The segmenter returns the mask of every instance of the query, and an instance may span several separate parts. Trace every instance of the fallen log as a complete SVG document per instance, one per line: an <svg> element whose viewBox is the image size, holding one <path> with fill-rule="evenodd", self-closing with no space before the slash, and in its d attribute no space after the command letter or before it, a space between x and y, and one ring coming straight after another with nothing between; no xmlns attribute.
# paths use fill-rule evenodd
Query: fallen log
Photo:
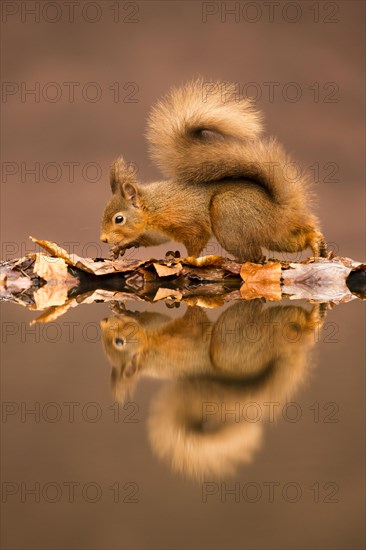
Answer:
<svg viewBox="0 0 366 550"><path fill-rule="evenodd" d="M34 310L45 311L36 321L43 322L53 320L78 304L105 301L143 300L153 302L164 300L169 307L177 307L181 302L208 307L219 306L230 300L263 298L270 301L278 301L284 298L307 300L313 302L337 304L366 296L366 264L330 254L327 258L311 258L299 263L270 260L262 264L240 263L219 256L189 257L183 258L173 252L168 252L163 260L118 260L82 258L74 254L69 254L55 243L30 238L48 253L31 253L20 259L0 263L1 299L19 304Z"/></svg>

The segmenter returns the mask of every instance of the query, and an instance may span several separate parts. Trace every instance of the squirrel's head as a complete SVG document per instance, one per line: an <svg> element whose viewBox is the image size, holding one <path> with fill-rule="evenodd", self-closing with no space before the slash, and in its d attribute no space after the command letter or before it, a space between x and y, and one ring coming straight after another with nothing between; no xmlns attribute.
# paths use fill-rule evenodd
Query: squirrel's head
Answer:
<svg viewBox="0 0 366 550"><path fill-rule="evenodd" d="M141 356L143 351L144 331L137 319L127 315L120 314L117 316L112 316L100 321L102 340L104 350L112 367L111 379L112 391L116 400L122 403L128 395L131 395L138 378L138 373L140 369Z"/></svg>
<svg viewBox="0 0 366 550"><path fill-rule="evenodd" d="M146 224L141 206L141 197L137 182L129 170L123 159L119 158L114 163L111 170L110 179L110 183L113 195L106 207L102 218L100 239L112 245L119 245L122 247L134 241L144 232Z"/></svg>

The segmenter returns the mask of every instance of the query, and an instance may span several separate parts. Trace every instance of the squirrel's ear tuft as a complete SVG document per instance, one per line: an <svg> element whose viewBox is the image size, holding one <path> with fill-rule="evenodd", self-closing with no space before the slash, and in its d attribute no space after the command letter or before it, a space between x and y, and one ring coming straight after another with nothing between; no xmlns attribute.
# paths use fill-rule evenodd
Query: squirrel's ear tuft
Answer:
<svg viewBox="0 0 366 550"><path fill-rule="evenodd" d="M140 205L138 194L136 187L131 183L127 182L125 182L122 187L122 191L125 198L128 201L135 207L139 207Z"/></svg>
<svg viewBox="0 0 366 550"><path fill-rule="evenodd" d="M113 163L110 170L110 184L113 195L114 194L121 191L121 181L123 181L122 177L126 169L126 165L124 160L122 157L118 157Z"/></svg>
<svg viewBox="0 0 366 550"><path fill-rule="evenodd" d="M116 194L120 189L120 183L116 177L114 166L113 165L110 171L110 183L111 189L113 194Z"/></svg>
<svg viewBox="0 0 366 550"><path fill-rule="evenodd" d="M111 167L110 174L110 183L111 189L113 194L120 194L125 195L123 188L125 183L130 183L132 186L137 183L135 178L136 168L133 163L128 164L124 161L123 157L118 157L113 163Z"/></svg>

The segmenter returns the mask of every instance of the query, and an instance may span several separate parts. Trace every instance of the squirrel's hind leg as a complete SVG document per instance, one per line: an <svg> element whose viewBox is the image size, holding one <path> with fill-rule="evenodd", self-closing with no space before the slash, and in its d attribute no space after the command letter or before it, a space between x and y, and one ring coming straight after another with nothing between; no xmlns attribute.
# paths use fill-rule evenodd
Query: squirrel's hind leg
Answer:
<svg viewBox="0 0 366 550"><path fill-rule="evenodd" d="M204 248L209 240L210 234L203 231L201 235L191 235L189 239L188 238L182 241L187 250L188 256L199 257L201 252Z"/></svg>
<svg viewBox="0 0 366 550"><path fill-rule="evenodd" d="M255 246L251 243L243 242L240 247L236 246L231 250L227 247L228 252L232 254L238 263L250 262L258 264L263 264L266 260L266 256L262 254L262 250L260 246Z"/></svg>
<svg viewBox="0 0 366 550"><path fill-rule="evenodd" d="M310 241L310 246L314 255L314 256L319 257L327 258L328 254L328 249L327 244L324 237L320 232L316 232L316 236Z"/></svg>
<svg viewBox="0 0 366 550"><path fill-rule="evenodd" d="M242 239L240 235L234 235L231 239L230 234L224 232L220 233L220 231L215 231L214 233L217 240L222 247L229 253L234 256L235 260L240 263L243 263L247 261L255 263L263 263L265 260L265 256L263 255L261 246L252 240L246 239Z"/></svg>
<svg viewBox="0 0 366 550"><path fill-rule="evenodd" d="M228 252L234 256L237 261L242 262L249 261L257 263L262 263L265 258L262 253L262 244L265 242L261 220L258 220L258 212L251 203L251 199L255 201L261 200L261 196L257 196L254 191L252 198L248 192L245 198L238 197L238 194L229 191L217 195L212 201L210 210L211 216L211 221L213 233L220 245Z"/></svg>
<svg viewBox="0 0 366 550"><path fill-rule="evenodd" d="M311 249L314 257L320 257L327 258L327 244L321 232L312 225L304 225L294 229L291 231L284 234L277 240L272 240L269 244L269 249L276 251L294 253L300 252L308 248Z"/></svg>

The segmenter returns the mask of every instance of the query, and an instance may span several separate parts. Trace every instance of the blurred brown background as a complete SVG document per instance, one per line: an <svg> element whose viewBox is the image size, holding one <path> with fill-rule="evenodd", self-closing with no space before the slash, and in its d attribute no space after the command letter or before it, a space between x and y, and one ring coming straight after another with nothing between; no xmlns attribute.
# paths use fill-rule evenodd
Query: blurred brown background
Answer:
<svg viewBox="0 0 366 550"><path fill-rule="evenodd" d="M252 94L259 93L259 107L264 110L267 132L276 135L303 166L318 174L315 188L319 201L318 210L326 237L340 254L364 260L364 93L364 3L357 1L272 3L250 2L111 2L2 2L2 258L18 257L32 248L27 235L53 240L82 255L108 254L107 246L99 244L99 220L109 194L108 171L111 162L119 153L137 164L142 181L158 177L158 172L148 159L144 137L145 121L151 104L171 87L195 76L237 82ZM60 421L56 423L22 421L17 413L2 425L2 480L25 484L72 481L100 483L104 498L95 505L78 498L76 502L34 503L31 496L24 504L16 495L3 505L2 526L3 548L16 550L209 549L360 549L364 547L364 305L357 301L337 307L327 316L336 338L321 337L314 353L314 368L297 397L305 415L299 424L280 422L265 429L264 444L252 464L242 468L231 483L299 482L305 494L294 506L279 498L272 504L264 498L256 504L213 499L203 505L200 486L177 476L151 454L145 423L158 383L141 383L134 397L140 408L138 424L113 423L109 382L110 370L99 340L92 342L92 330L110 311L102 304L78 307L59 320L60 339L28 325L35 314L7 303L2 306L2 400L31 408L36 403L99 402L104 418L98 423ZM110 485L118 480L122 484L133 480L140 485L139 504L113 503ZM308 488L315 483L336 482L340 488L338 504L315 503ZM335 402L340 410L339 424L314 423L310 406ZM91 327L88 339L82 338L84 327ZM70 340L70 325L75 327L75 341ZM300 100L291 101L296 90ZM181 309L168 314L182 315Z"/></svg>
<svg viewBox="0 0 366 550"><path fill-rule="evenodd" d="M169 88L195 76L238 82L243 93L258 97L260 109L264 110L267 132L277 136L303 167L308 169L317 181L315 188L319 201L319 211L326 237L341 254L360 259L365 255L362 246L364 203L364 3L359 1L335 2L282 2L271 7L261 2L100 2L81 2L72 9L59 2L57 10L51 2L30 3L4 2L2 6L3 27L2 110L2 225L3 257L17 257L17 243L29 248L28 235L54 240L80 253L108 252L107 245L99 244L99 221L105 203L109 196L108 171L111 162L119 153L139 166L139 176L145 181L157 177L159 173L148 159L144 136L145 122L150 106Z"/></svg>

